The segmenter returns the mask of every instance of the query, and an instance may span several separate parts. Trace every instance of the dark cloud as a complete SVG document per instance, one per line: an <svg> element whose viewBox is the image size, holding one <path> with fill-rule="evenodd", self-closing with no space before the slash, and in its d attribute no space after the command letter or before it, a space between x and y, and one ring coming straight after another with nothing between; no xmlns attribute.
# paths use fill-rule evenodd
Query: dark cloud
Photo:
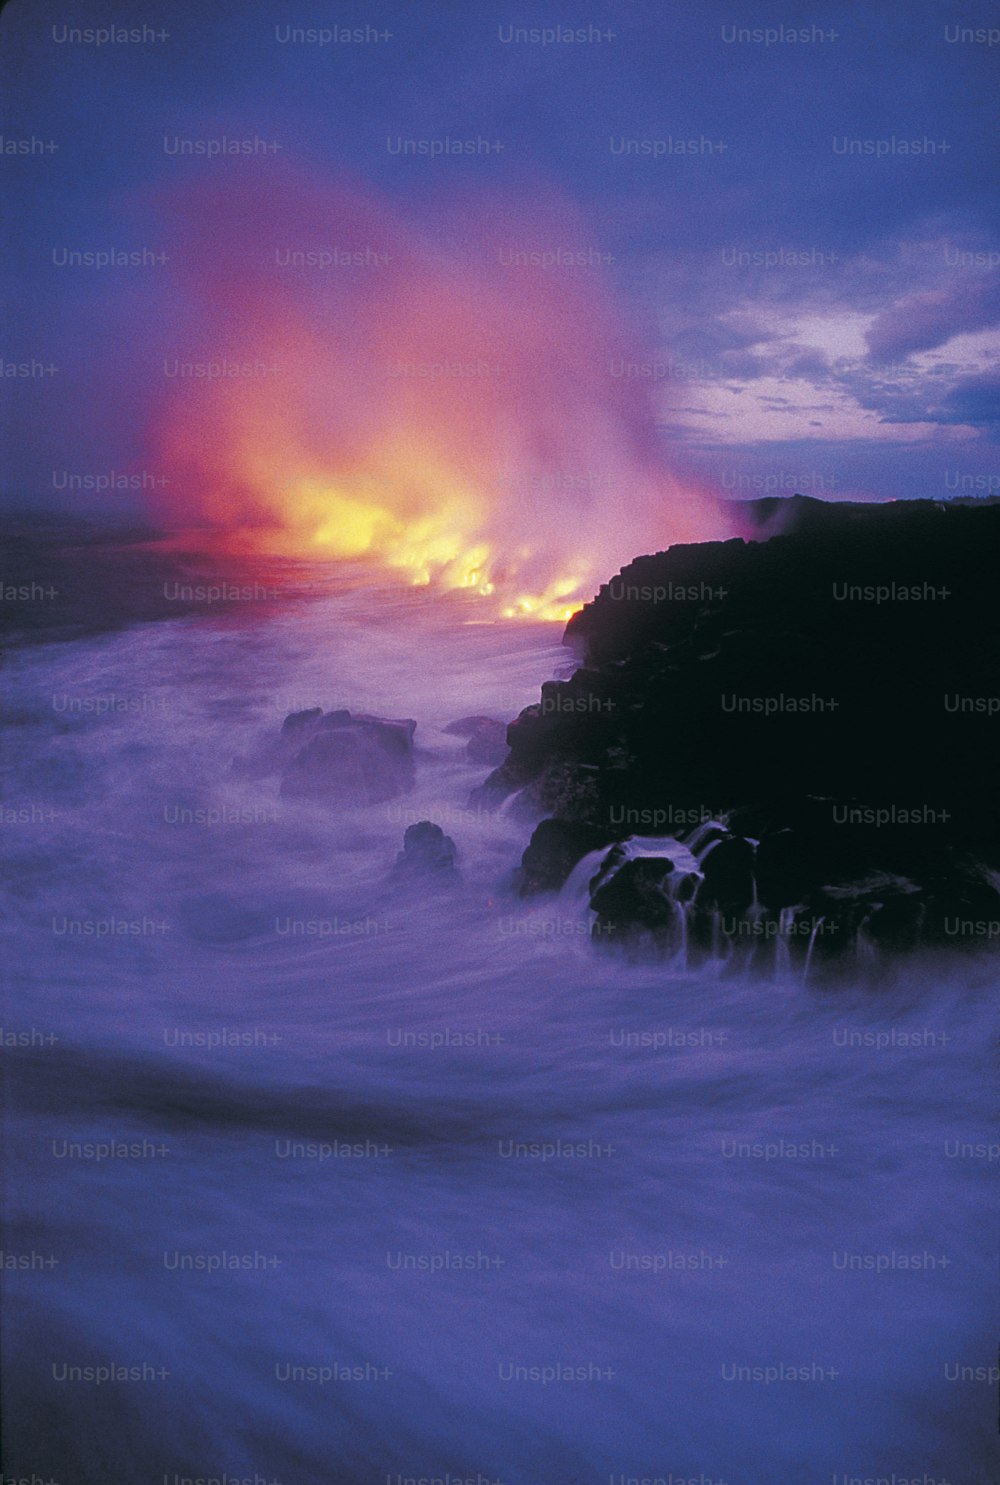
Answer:
<svg viewBox="0 0 1000 1485"><path fill-rule="evenodd" d="M943 412L939 418L940 422L952 422L988 429L1000 430L1000 368L978 376L966 378L951 389L945 398Z"/></svg>
<svg viewBox="0 0 1000 1485"><path fill-rule="evenodd" d="M827 357L819 351L811 350L801 350L785 363L785 374L793 378L801 378L816 382L824 381L830 374L831 368Z"/></svg>
<svg viewBox="0 0 1000 1485"><path fill-rule="evenodd" d="M895 358L938 347L960 333L992 328L1000 322L1000 286L996 271L961 269L959 280L941 287L920 290L904 296L878 316L868 332L867 341L871 354L877 358Z"/></svg>

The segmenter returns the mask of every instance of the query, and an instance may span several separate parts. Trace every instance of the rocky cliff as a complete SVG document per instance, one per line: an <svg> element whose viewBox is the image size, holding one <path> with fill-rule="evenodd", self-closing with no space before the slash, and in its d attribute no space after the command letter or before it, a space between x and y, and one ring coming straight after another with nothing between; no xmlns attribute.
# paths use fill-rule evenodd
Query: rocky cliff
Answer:
<svg viewBox="0 0 1000 1485"><path fill-rule="evenodd" d="M611 937L644 934L675 942L682 914L684 932L704 943L771 931L830 955L863 945L985 941L1000 933L1000 814L996 762L1000 712L1000 507L911 502L882 505L832 505L799 497L749 506L763 539L681 546L634 560L571 620L565 635L580 660L571 679L543 685L541 699L508 726L509 757L487 780L481 798L499 799L519 790L523 805L548 815L525 854L521 891L554 890L588 851L596 858L590 900ZM596 859L601 848L637 837L609 859Z"/></svg>

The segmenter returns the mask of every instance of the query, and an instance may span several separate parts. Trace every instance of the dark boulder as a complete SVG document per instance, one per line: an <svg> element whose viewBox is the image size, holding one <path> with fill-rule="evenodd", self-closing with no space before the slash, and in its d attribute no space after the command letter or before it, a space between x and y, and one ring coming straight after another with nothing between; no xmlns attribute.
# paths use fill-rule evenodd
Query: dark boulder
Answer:
<svg viewBox="0 0 1000 1485"><path fill-rule="evenodd" d="M668 858L648 857L625 859L615 870L612 852L603 881L599 881L591 891L590 906L597 914L597 930L604 939L624 938L643 931L663 937L674 924L676 914L680 911L664 886L675 871L673 863Z"/></svg>
<svg viewBox="0 0 1000 1485"><path fill-rule="evenodd" d="M302 737L310 728L311 724L319 720L323 715L322 708L316 707L289 714L284 720L281 730L282 736L296 739ZM338 715L336 712L330 715Z"/></svg>
<svg viewBox="0 0 1000 1485"><path fill-rule="evenodd" d="M318 707L286 716L280 735L248 759L235 760L233 770L239 777L256 778L281 775L280 796L290 799L311 799L331 804L380 803L411 789L414 779L413 740L415 721L387 719L341 710L324 714Z"/></svg>
<svg viewBox="0 0 1000 1485"><path fill-rule="evenodd" d="M395 797L412 787L414 776L412 739L416 724L411 721L393 721L366 716L335 713L317 720L313 734L290 762L283 775L280 791L282 797L315 799L331 803L378 803Z"/></svg>
<svg viewBox="0 0 1000 1485"><path fill-rule="evenodd" d="M799 903L818 890L829 870L829 864L810 838L789 829L782 829L761 839L756 855L756 874L759 896L762 903L773 910Z"/></svg>
<svg viewBox="0 0 1000 1485"><path fill-rule="evenodd" d="M700 863L704 879L699 894L700 906L717 908L726 915L743 913L752 903L755 895L754 850L749 841L740 837L730 836L712 845L702 857Z"/></svg>
<svg viewBox="0 0 1000 1485"><path fill-rule="evenodd" d="M405 830L403 850L398 854L392 873L394 880L430 880L439 882L457 879L457 850L454 842L437 824L424 820L411 825Z"/></svg>
<svg viewBox="0 0 1000 1485"><path fill-rule="evenodd" d="M493 767L502 763L508 754L507 735L507 724L491 717L477 715L460 719L446 726L443 730L448 734L467 737L466 752L472 761Z"/></svg>
<svg viewBox="0 0 1000 1485"><path fill-rule="evenodd" d="M521 897L557 890L563 885L578 862L590 852L610 843L611 838L607 832L581 822L550 817L540 822L523 854L520 890Z"/></svg>

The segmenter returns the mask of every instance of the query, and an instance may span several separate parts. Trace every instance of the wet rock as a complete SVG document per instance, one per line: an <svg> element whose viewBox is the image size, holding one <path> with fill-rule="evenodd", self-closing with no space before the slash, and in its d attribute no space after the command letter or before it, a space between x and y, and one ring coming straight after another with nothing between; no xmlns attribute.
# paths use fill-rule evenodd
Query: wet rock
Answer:
<svg viewBox="0 0 1000 1485"><path fill-rule="evenodd" d="M730 836L713 845L702 857L700 863L704 880L698 896L701 906L717 908L726 914L742 914L754 900L754 851L750 842L743 838Z"/></svg>
<svg viewBox="0 0 1000 1485"><path fill-rule="evenodd" d="M467 737L466 752L472 761L493 767L502 763L508 754L507 735L507 724L491 717L477 715L460 719L443 728L447 734Z"/></svg>
<svg viewBox="0 0 1000 1485"><path fill-rule="evenodd" d="M575 649L582 667L568 681L550 682L508 729L509 755L482 787L484 804L518 792L518 804L599 829L617 821L670 818L680 805L727 815L731 832L710 849L698 844L704 873L696 913L714 936L720 915L745 917L754 896L770 923L798 908L834 925L813 947L816 957L871 942L895 952L919 943L986 941L977 928L951 934L944 920L1000 920L1000 901L990 882L1000 878L1000 774L994 765L1000 638L994 611L995 574L1000 566L1000 506L983 502L901 501L886 505L827 504L799 498L761 506L754 538L685 545L635 559L571 620L563 641ZM619 915L635 909L637 924L664 912L650 889L652 867L630 868L617 886Z"/></svg>
<svg viewBox="0 0 1000 1485"><path fill-rule="evenodd" d="M342 710L324 714L317 708L286 717L278 744L264 758L264 773L281 772L280 796L291 799L312 799L331 804L381 803L411 789L414 779L413 740L416 724L413 720L386 719Z"/></svg>
<svg viewBox="0 0 1000 1485"><path fill-rule="evenodd" d="M674 871L674 864L668 858L645 857L626 860L592 889L590 904L598 916L598 929L605 938L623 937L644 930L660 936L671 928L678 910L665 889L665 884Z"/></svg>
<svg viewBox="0 0 1000 1485"><path fill-rule="evenodd" d="M991 872L985 881L972 863L962 880L941 878L934 883L922 904L921 933L922 939L937 946L979 951L1000 946L1000 893L996 888L997 876Z"/></svg>
<svg viewBox="0 0 1000 1485"><path fill-rule="evenodd" d="M899 952L916 949L922 943L926 909L919 892L906 893L898 892L871 904L859 925L860 930L872 944L884 951ZM837 919L826 919L827 923Z"/></svg>
<svg viewBox="0 0 1000 1485"><path fill-rule="evenodd" d="M813 849L814 842L800 833L784 828L763 838L757 849L756 872L760 901L772 910L802 902L804 898L818 890L830 865L819 852Z"/></svg>
<svg viewBox="0 0 1000 1485"><path fill-rule="evenodd" d="M403 850L398 854L392 873L395 880L429 880L439 882L457 879L457 850L454 842L437 824L425 820L410 825L405 832Z"/></svg>
<svg viewBox="0 0 1000 1485"><path fill-rule="evenodd" d="M523 855L520 894L523 898L538 893L558 890L565 882L578 862L590 852L610 843L611 837L604 831L581 822L556 818L551 818L539 822Z"/></svg>
<svg viewBox="0 0 1000 1485"><path fill-rule="evenodd" d="M289 714L285 719L282 725L281 732L283 737L294 738L302 736L309 728L312 723L317 721L323 716L322 707L316 707Z"/></svg>

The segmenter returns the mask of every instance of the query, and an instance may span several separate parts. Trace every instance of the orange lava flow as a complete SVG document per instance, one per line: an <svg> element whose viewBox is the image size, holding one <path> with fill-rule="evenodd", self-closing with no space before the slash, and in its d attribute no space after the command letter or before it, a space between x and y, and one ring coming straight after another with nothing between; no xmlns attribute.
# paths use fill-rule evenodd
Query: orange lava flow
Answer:
<svg viewBox="0 0 1000 1485"><path fill-rule="evenodd" d="M208 528L230 551L369 561L413 583L476 591L499 617L565 620L589 597L597 583L638 552L718 534L719 516L666 473L645 391L615 379L610 367L631 352L599 269L518 263L507 238L527 246L555 235L572 246L581 229L562 212L537 210L520 219L484 208L457 219L447 241L428 241L368 195L314 180L278 177L264 187L188 188L169 205L179 239L185 349L173 362L153 428L156 458L170 473L170 518Z"/></svg>

